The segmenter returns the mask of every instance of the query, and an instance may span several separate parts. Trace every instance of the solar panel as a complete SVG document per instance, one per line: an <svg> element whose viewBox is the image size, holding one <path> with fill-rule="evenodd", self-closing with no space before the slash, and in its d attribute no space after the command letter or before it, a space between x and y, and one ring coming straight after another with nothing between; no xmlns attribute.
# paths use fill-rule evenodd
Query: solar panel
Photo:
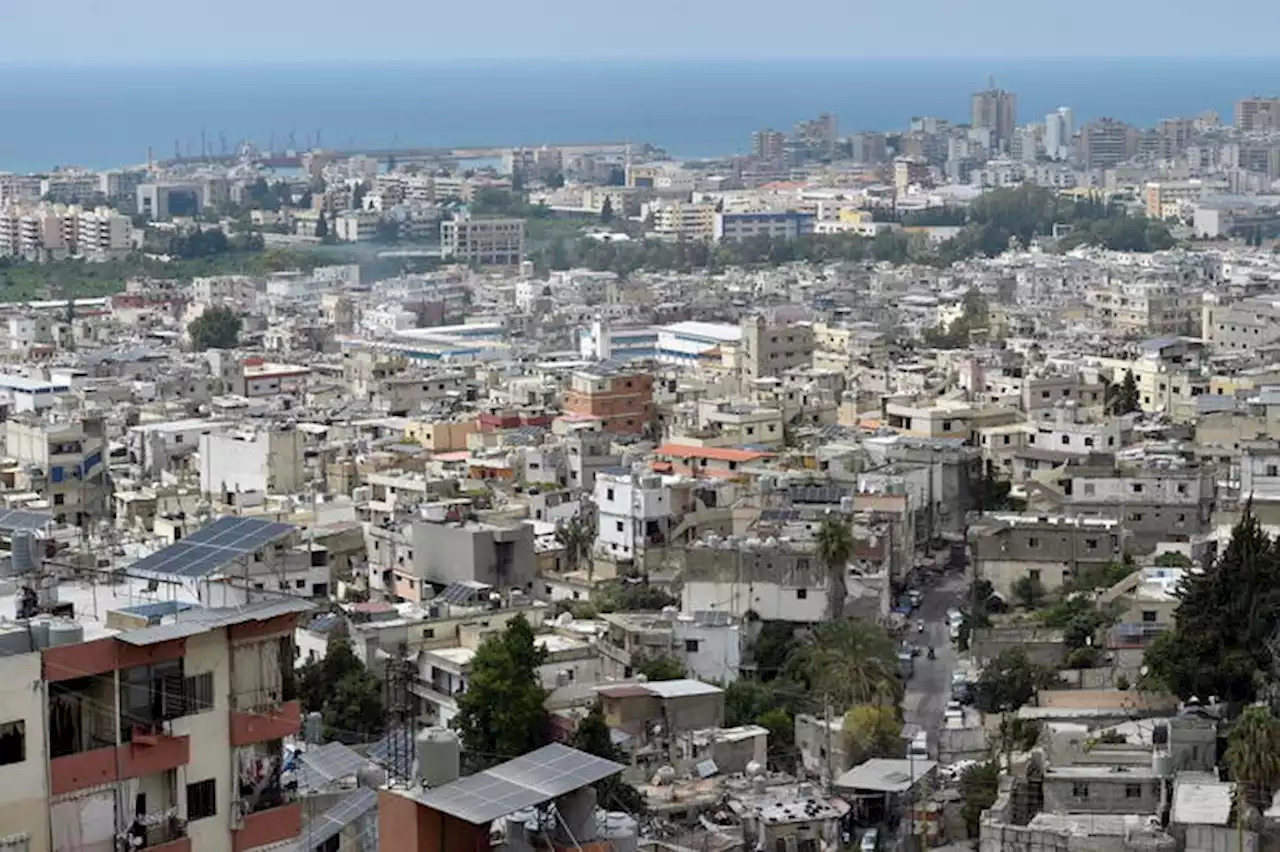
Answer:
<svg viewBox="0 0 1280 852"><path fill-rule="evenodd" d="M455 582L444 589L434 600L454 604L462 604L474 599L483 592L488 592L492 587L474 582Z"/></svg>
<svg viewBox="0 0 1280 852"><path fill-rule="evenodd" d="M0 509L0 532L10 533L21 530L37 530L45 528L53 522L52 514L25 510Z"/></svg>
<svg viewBox="0 0 1280 852"><path fill-rule="evenodd" d="M309 780L320 786L337 780L355 775L368 761L346 745L336 742L331 742L302 752L299 756L299 761L308 770Z"/></svg>
<svg viewBox="0 0 1280 852"><path fill-rule="evenodd" d="M622 765L558 744L552 744L495 767L432 790L421 792L416 798L423 804L474 824L482 824L514 812L552 799L601 780L623 770Z"/></svg>
<svg viewBox="0 0 1280 852"><path fill-rule="evenodd" d="M378 800L377 791L370 788L360 788L343 798L313 821L303 833L309 849L314 849L339 834L348 826L376 807Z"/></svg>
<svg viewBox="0 0 1280 852"><path fill-rule="evenodd" d="M136 573L191 578L206 577L239 558L257 552L265 546L289 535L296 529L293 525L268 521L262 519L229 516L220 518L186 538L142 559L130 566L130 571Z"/></svg>
<svg viewBox="0 0 1280 852"><path fill-rule="evenodd" d="M414 735L412 729L405 727L396 727L388 731L380 740L370 747L367 753L368 758L387 769L392 775L403 778L408 777L411 772L415 753ZM406 764L408 765L392 765L393 763Z"/></svg>

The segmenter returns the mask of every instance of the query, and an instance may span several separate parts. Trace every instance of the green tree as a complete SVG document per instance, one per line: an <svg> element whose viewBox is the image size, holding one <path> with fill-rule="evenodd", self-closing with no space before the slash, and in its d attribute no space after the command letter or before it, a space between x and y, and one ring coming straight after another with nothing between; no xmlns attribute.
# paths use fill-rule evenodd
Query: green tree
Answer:
<svg viewBox="0 0 1280 852"><path fill-rule="evenodd" d="M829 703L835 712L861 704L898 704L903 688L897 661L897 642L879 624L853 619L820 623L792 655L784 674L790 681L801 684L816 702Z"/></svg>
<svg viewBox="0 0 1280 852"><path fill-rule="evenodd" d="M1157 556L1154 563L1156 567L1177 568L1181 568L1185 569L1194 567L1194 563L1188 556L1176 551L1167 551Z"/></svg>
<svg viewBox="0 0 1280 852"><path fill-rule="evenodd" d="M593 564L589 557L595 540L595 527L584 511L556 524L555 535L556 541L564 547L567 567L570 572L576 571L583 559L587 560L588 581L590 581L593 570Z"/></svg>
<svg viewBox="0 0 1280 852"><path fill-rule="evenodd" d="M371 673L354 653L351 643L345 638L334 638L329 642L324 659L306 662L297 673L299 698L305 712L321 712L327 739L352 744L374 740L383 732L385 717L382 686L377 677Z"/></svg>
<svg viewBox="0 0 1280 852"><path fill-rule="evenodd" d="M589 754L624 765L630 763L626 756L613 744L611 733L600 704L598 700L588 715L580 721L570 741L572 747ZM647 810L645 799L633 786L623 781L620 775L613 775L596 783L597 800L602 807L611 810L621 809L630 814L644 814Z"/></svg>
<svg viewBox="0 0 1280 852"><path fill-rule="evenodd" d="M783 621L766 621L761 624L759 631L751 647L751 654L757 674L762 681L770 681L781 673L799 644L795 634L795 624Z"/></svg>
<svg viewBox="0 0 1280 852"><path fill-rule="evenodd" d="M222 306L211 306L188 325L187 330L193 350L204 351L211 349L231 349L237 344L242 324L241 318L230 309Z"/></svg>
<svg viewBox="0 0 1280 852"><path fill-rule="evenodd" d="M1229 735L1225 763L1232 779L1241 785L1250 805L1261 812L1271 806L1273 796L1280 787L1280 722L1268 707L1248 707L1239 719L1232 724Z"/></svg>
<svg viewBox="0 0 1280 852"><path fill-rule="evenodd" d="M540 683L538 669L546 660L546 651L537 645L533 629L523 615L518 615L506 624L503 632L484 641L472 661L472 671L466 691L456 697L458 712L451 724L458 732L472 765L482 768L534 750L548 742L548 717L544 705L546 694Z"/></svg>
<svg viewBox="0 0 1280 852"><path fill-rule="evenodd" d="M669 656L658 656L642 661L637 667L637 673L643 675L650 681L666 681L684 679L687 675L685 668L681 662Z"/></svg>
<svg viewBox="0 0 1280 852"><path fill-rule="evenodd" d="M1042 666L1032 663L1022 648L1014 647L1003 651L984 668L975 685L975 707L986 713L1014 712L1029 702L1038 690L1051 686L1058 680L1056 674Z"/></svg>
<svg viewBox="0 0 1280 852"><path fill-rule="evenodd" d="M1036 609L1044 603L1047 595L1046 591L1040 579L1032 574L1020 578L1013 583L1011 588L1015 601L1025 609Z"/></svg>
<svg viewBox="0 0 1280 852"><path fill-rule="evenodd" d="M1118 416L1141 411L1140 393L1132 369L1126 371L1125 375L1120 385L1109 385L1107 389L1111 396L1108 402L1108 410L1113 414Z"/></svg>
<svg viewBox="0 0 1280 852"><path fill-rule="evenodd" d="M1274 540L1267 536L1253 513L1248 504L1227 545L1213 565L1198 573L1187 573L1178 592L1179 604L1174 614L1175 628L1158 636L1144 655L1151 676L1181 698L1196 696L1206 699L1215 696L1227 702L1249 703L1257 697L1260 685L1259 673L1272 671L1271 641L1276 632L1280 610L1280 557Z"/></svg>
<svg viewBox="0 0 1280 852"><path fill-rule="evenodd" d="M768 730L769 755L768 756L769 768L781 772L794 773L799 763L799 756L794 737L795 725L793 715L784 708L776 707L758 716L755 722Z"/></svg>
<svg viewBox="0 0 1280 852"><path fill-rule="evenodd" d="M329 235L329 227L326 214L322 211L317 218L314 236L324 241Z"/></svg>
<svg viewBox="0 0 1280 852"><path fill-rule="evenodd" d="M994 760L968 767L961 776L959 783L959 792L963 803L961 813L969 837L974 838L978 836L981 817L982 813L994 804L998 795L1000 773L998 765Z"/></svg>
<svg viewBox="0 0 1280 852"><path fill-rule="evenodd" d="M903 724L897 707L884 705L864 705L853 706L844 716L842 730L846 750L850 757L850 765L857 766L871 758L899 758L904 756L906 744L902 736Z"/></svg>
<svg viewBox="0 0 1280 852"><path fill-rule="evenodd" d="M611 198L606 197L600 211L600 219L603 224L608 224L612 222L614 218L614 212Z"/></svg>
<svg viewBox="0 0 1280 852"><path fill-rule="evenodd" d="M847 565L854 552L854 542L850 524L843 518L828 518L822 522L817 538L817 548L818 558L826 568L827 582L827 611L826 616L829 621L835 621L843 618L847 591L846 581Z"/></svg>

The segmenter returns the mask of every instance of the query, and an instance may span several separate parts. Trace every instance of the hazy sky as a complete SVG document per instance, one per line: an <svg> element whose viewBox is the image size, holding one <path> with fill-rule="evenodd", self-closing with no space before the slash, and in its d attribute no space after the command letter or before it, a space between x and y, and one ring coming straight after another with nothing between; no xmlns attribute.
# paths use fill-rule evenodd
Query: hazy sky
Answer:
<svg viewBox="0 0 1280 852"><path fill-rule="evenodd" d="M464 58L671 58L892 57L1187 56L1276 55L1275 41L1265 35L1251 44L1248 33L1273 33L1280 22L1280 6L1273 0L1221 0L1208 6L1181 0L808 0L791 4L770 0L484 0L474 3L433 0L227 0L207 4L153 0L65 0L55 5L0 0L0 62L145 62L339 59L440 60Z"/></svg>

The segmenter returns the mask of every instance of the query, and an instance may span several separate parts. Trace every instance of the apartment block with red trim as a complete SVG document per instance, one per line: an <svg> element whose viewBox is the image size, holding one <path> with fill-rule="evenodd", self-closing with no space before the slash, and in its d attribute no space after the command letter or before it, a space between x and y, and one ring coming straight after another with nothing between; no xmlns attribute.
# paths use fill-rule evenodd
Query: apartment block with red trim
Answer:
<svg viewBox="0 0 1280 852"><path fill-rule="evenodd" d="M625 434L642 434L649 426L654 416L653 389L653 376L646 371L608 362L604 362L574 372L564 402L565 412L599 418L604 431Z"/></svg>
<svg viewBox="0 0 1280 852"><path fill-rule="evenodd" d="M139 599L147 584L96 588L97 618L88 603L74 603L78 617L36 615L0 625L0 832L30 852L113 852L120 849L165 852L254 852L294 845L301 832L302 813L283 769L283 739L300 731L300 708L294 689L294 632L301 614L312 607L305 599L282 598L223 609L203 609L191 601Z"/></svg>

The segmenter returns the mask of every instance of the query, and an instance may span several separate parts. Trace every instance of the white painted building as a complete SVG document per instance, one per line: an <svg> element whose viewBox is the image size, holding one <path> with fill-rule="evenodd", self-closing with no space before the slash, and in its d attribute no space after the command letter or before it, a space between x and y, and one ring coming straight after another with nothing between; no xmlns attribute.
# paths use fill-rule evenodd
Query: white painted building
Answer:
<svg viewBox="0 0 1280 852"><path fill-rule="evenodd" d="M598 474L595 481L594 502L597 508L597 538L595 546L597 552L614 560L631 560L651 543L657 545L661 544L667 530L667 520L672 516L672 496L670 487L657 475L638 476L628 471L617 470Z"/></svg>
<svg viewBox="0 0 1280 852"><path fill-rule="evenodd" d="M199 438L200 475L201 493L214 495L216 499L228 502L228 496L239 493L288 494L300 491L303 485L303 433L295 429L269 429L253 432L237 432L201 434Z"/></svg>

